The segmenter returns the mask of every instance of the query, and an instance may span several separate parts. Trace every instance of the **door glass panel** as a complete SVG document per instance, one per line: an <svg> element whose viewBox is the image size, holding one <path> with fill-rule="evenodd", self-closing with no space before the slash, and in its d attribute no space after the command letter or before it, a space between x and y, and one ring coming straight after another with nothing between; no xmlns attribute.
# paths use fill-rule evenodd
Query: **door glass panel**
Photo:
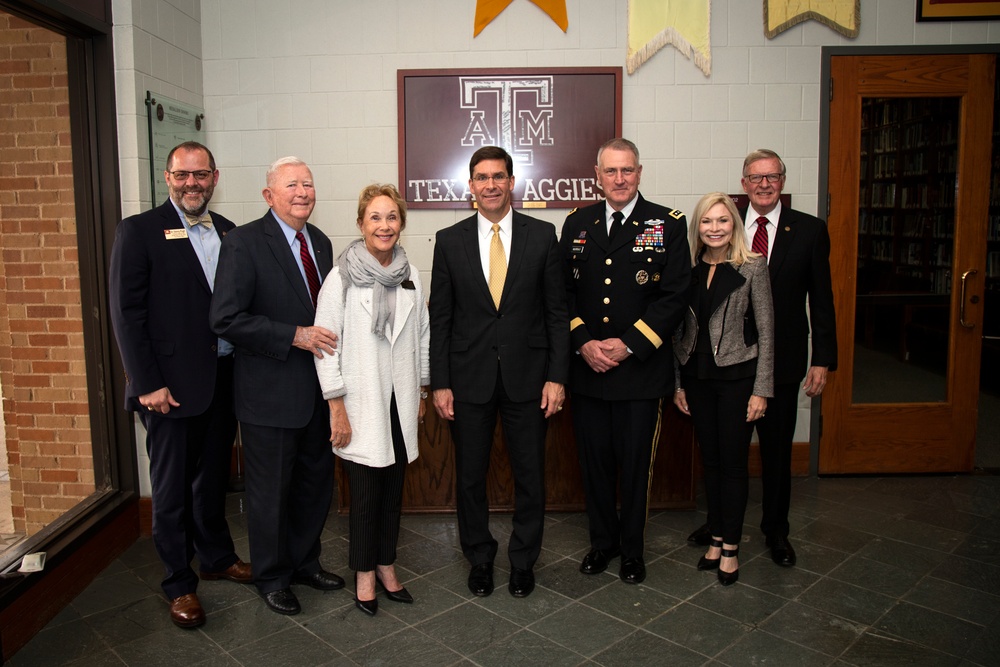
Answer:
<svg viewBox="0 0 1000 667"><path fill-rule="evenodd" d="M949 341L949 309L952 289L959 287L952 270L959 107L959 98L863 98L862 106L860 188L852 403L945 402Z"/></svg>

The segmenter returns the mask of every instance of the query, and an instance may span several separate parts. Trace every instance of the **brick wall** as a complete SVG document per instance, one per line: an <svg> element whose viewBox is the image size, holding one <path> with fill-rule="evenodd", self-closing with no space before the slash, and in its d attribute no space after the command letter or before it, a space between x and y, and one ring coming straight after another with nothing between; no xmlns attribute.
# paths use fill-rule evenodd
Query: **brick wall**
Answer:
<svg viewBox="0 0 1000 667"><path fill-rule="evenodd" d="M0 12L0 250L0 371L15 530L31 536L95 490L83 339L70 138L65 39L61 36Z"/></svg>

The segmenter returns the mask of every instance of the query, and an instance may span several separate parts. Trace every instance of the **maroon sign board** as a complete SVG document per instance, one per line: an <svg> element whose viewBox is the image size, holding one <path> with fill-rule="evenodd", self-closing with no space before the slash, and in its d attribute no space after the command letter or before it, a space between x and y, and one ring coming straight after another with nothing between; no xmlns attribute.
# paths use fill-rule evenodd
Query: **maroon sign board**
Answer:
<svg viewBox="0 0 1000 667"><path fill-rule="evenodd" d="M514 160L514 201L518 208L569 208L589 204L603 197L596 183L594 168L598 148L606 141L622 134L622 69L618 67L593 68L533 68L398 70L397 77L399 128L399 185L410 208L471 208L474 200L468 187L470 157L480 147L490 145L503 146Z"/></svg>

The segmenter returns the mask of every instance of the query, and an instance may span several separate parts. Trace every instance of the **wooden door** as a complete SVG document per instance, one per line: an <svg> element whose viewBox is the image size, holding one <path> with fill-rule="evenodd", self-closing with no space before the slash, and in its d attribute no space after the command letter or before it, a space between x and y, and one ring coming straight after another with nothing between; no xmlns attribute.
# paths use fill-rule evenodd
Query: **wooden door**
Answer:
<svg viewBox="0 0 1000 667"><path fill-rule="evenodd" d="M840 363L823 396L823 432L819 455L819 473L882 473L970 471L973 466L981 343L986 234L989 199L995 64L993 55L832 56L829 160L831 260L837 316Z"/></svg>

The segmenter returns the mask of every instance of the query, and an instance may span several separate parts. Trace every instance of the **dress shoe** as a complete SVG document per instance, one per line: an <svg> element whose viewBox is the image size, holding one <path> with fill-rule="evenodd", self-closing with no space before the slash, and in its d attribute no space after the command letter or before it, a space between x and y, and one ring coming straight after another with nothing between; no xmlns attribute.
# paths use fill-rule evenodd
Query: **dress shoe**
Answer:
<svg viewBox="0 0 1000 667"><path fill-rule="evenodd" d="M535 578L532 569L522 569L512 566L511 569L508 588L511 595L517 598L522 598L526 597L534 590L535 584Z"/></svg>
<svg viewBox="0 0 1000 667"><path fill-rule="evenodd" d="M707 523L706 523L691 533L687 538L687 542L693 546L709 546L712 540L711 531Z"/></svg>
<svg viewBox="0 0 1000 667"><path fill-rule="evenodd" d="M618 556L619 550L608 550L592 549L583 559L580 566L580 572L590 575L595 575L604 572L607 568L610 560Z"/></svg>
<svg viewBox="0 0 1000 667"><path fill-rule="evenodd" d="M333 573L321 569L317 572L312 574L300 573L294 574L290 583L306 585L318 590L325 591L329 591L341 589L345 586L345 582L343 578Z"/></svg>
<svg viewBox="0 0 1000 667"><path fill-rule="evenodd" d="M170 601L169 609L171 619L175 625L184 628L194 628L205 624L205 613L196 594L190 593L178 597Z"/></svg>
<svg viewBox="0 0 1000 667"><path fill-rule="evenodd" d="M403 587L395 591L390 591L376 574L376 581L384 589L386 596L390 601L402 603L412 604L414 600L411 594Z"/></svg>
<svg viewBox="0 0 1000 667"><path fill-rule="evenodd" d="M724 572L720 567L717 573L718 579L723 586L728 586L737 582L739 577L739 568L731 572ZM733 558L738 557L739 551L739 546L732 550L723 548L721 553L721 557L728 558Z"/></svg>
<svg viewBox="0 0 1000 667"><path fill-rule="evenodd" d="M250 563L246 563L241 560L237 559L237 561L227 568L219 572L200 572L200 579L211 581L218 580L226 580L242 584L253 583L253 577Z"/></svg>
<svg viewBox="0 0 1000 667"><path fill-rule="evenodd" d="M357 596L358 587L358 573L356 570L355 575L355 589L356 593L354 597L355 606L361 611L367 615L371 616L375 616L378 610L378 602L377 597L370 600L362 600Z"/></svg>
<svg viewBox="0 0 1000 667"><path fill-rule="evenodd" d="M772 561L779 566L790 567L796 565L796 554L792 546L786 537L774 536L775 537L768 536L766 539L766 544L770 549Z"/></svg>
<svg viewBox="0 0 1000 667"><path fill-rule="evenodd" d="M264 601L271 610L277 613L285 615L294 615L301 612L301 607L297 598L290 588L285 588L263 594Z"/></svg>
<svg viewBox="0 0 1000 667"><path fill-rule="evenodd" d="M712 570L718 568L721 558L710 559L705 556L702 556L697 563L697 569L700 571ZM723 540L710 539L710 546L714 548L723 548Z"/></svg>
<svg viewBox="0 0 1000 667"><path fill-rule="evenodd" d="M468 579L468 588L475 596L482 597L488 596L494 591L493 568L493 563L482 563L472 567Z"/></svg>
<svg viewBox="0 0 1000 667"><path fill-rule="evenodd" d="M630 584L640 584L646 577L646 571L643 559L640 557L635 558L623 558L621 564L619 574L620 579L625 583Z"/></svg>

